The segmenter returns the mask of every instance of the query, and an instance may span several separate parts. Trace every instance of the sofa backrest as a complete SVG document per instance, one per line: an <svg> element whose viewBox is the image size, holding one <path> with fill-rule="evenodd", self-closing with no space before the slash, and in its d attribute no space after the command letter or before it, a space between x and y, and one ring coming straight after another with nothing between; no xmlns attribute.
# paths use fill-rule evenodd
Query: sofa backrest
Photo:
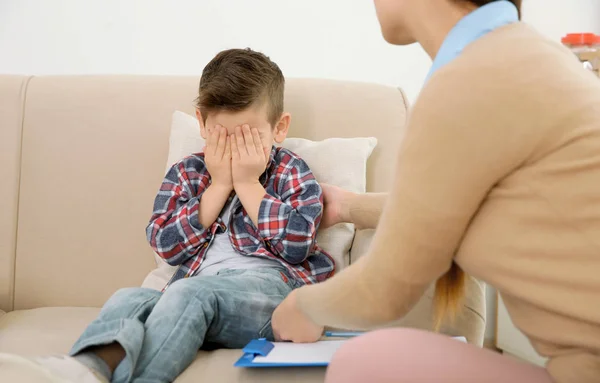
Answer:
<svg viewBox="0 0 600 383"><path fill-rule="evenodd" d="M167 154L171 115L175 109L193 114L193 101L196 96L198 77L144 76L50 76L31 78L24 92L24 78L12 77L0 78L0 108L8 108L9 114L0 109L2 149L7 145L9 154L0 165L0 174L10 181L0 186L0 202L12 215L3 214L0 223L0 308L11 309L23 309L47 306L100 306L119 287L139 285L145 276L155 265L152 252L146 242L144 229L149 218L154 197L163 176ZM369 163L368 191L387 191L398 142L402 135L406 117L405 97L398 89L379 85L311 79L288 79L286 93L286 109L292 113L293 120L289 136L316 140L333 137L376 136L379 143ZM16 193L19 189L18 218L16 214ZM4 98L10 99L14 106L5 105ZM22 144L18 140L22 128Z"/></svg>

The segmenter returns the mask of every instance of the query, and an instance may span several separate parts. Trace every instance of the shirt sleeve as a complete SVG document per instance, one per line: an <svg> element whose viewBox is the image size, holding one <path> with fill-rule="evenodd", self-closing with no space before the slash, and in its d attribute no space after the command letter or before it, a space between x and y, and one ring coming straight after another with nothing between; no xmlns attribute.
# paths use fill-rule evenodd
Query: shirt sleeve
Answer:
<svg viewBox="0 0 600 383"><path fill-rule="evenodd" d="M203 244L208 241L209 231L200 224L199 217L200 198L210 183L208 174L205 170L203 161L196 157L189 157L174 165L168 172L155 199L153 213L146 229L147 239L154 251L170 265L180 265L190 258L197 254Z"/></svg>
<svg viewBox="0 0 600 383"><path fill-rule="evenodd" d="M279 181L279 199L266 193L259 208L258 229L260 234L272 252L291 264L299 264L305 261L312 252L315 245L315 239L318 226L322 217L323 208L322 189L315 179L307 164L301 160L297 158L291 160L288 170Z"/></svg>
<svg viewBox="0 0 600 383"><path fill-rule="evenodd" d="M530 97L524 93L515 98L514 90L524 88L515 82L513 71L508 68L470 71L456 68L452 70L442 70L426 85L412 112L396 164L393 186L368 255L326 282L301 288L298 292L298 301L301 309L316 323L343 328L368 329L400 319L411 309L430 285L447 271L471 221L478 212L492 188L528 159L541 134L535 126L523 126L518 112L535 113Z"/></svg>

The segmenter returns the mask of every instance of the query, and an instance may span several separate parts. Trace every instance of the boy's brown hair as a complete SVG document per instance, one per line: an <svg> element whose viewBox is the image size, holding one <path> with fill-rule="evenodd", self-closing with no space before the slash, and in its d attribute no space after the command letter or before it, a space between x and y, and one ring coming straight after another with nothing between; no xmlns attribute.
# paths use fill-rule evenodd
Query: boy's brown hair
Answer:
<svg viewBox="0 0 600 383"><path fill-rule="evenodd" d="M267 55L248 49L231 49L220 52L210 61L204 69L201 78L199 88L199 95L195 102L205 123L208 114L212 112L227 111L241 111L264 102L268 103L268 120L274 128L283 113L285 79L280 69Z"/></svg>

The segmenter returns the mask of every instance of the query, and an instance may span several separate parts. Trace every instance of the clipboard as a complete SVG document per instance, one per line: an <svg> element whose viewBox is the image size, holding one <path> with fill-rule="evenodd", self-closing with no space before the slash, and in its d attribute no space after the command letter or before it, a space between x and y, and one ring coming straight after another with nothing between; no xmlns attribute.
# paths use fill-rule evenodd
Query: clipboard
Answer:
<svg viewBox="0 0 600 383"><path fill-rule="evenodd" d="M325 340L314 343L306 344L296 344L289 342L271 342L263 338L250 341L243 349L243 355L234 365L235 367L252 368L296 367L327 367L333 356L337 350L347 340Z"/></svg>
<svg viewBox="0 0 600 383"><path fill-rule="evenodd" d="M235 367L252 368L297 367L327 367L336 352L348 339L338 340L323 340L315 343L301 344L286 342L271 342L263 338L250 341L243 349L243 354L234 365ZM467 343L466 338L462 337L452 337L456 340Z"/></svg>

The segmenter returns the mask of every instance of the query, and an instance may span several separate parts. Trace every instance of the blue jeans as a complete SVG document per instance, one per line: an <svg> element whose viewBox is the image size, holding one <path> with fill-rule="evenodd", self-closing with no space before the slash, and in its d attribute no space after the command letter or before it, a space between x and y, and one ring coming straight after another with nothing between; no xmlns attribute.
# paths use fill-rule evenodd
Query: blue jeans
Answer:
<svg viewBox="0 0 600 383"><path fill-rule="evenodd" d="M208 344L226 348L242 348L252 339L261 337L273 340L270 317L277 306L300 283L289 278L279 269L255 269L224 270L213 276L197 276L176 281L163 293L147 288L128 288L119 290L109 299L100 312L99 317L90 324L72 348L70 355L74 355L91 347L117 342L124 348L126 355L113 374L113 382L171 382L192 363L199 349Z"/></svg>

